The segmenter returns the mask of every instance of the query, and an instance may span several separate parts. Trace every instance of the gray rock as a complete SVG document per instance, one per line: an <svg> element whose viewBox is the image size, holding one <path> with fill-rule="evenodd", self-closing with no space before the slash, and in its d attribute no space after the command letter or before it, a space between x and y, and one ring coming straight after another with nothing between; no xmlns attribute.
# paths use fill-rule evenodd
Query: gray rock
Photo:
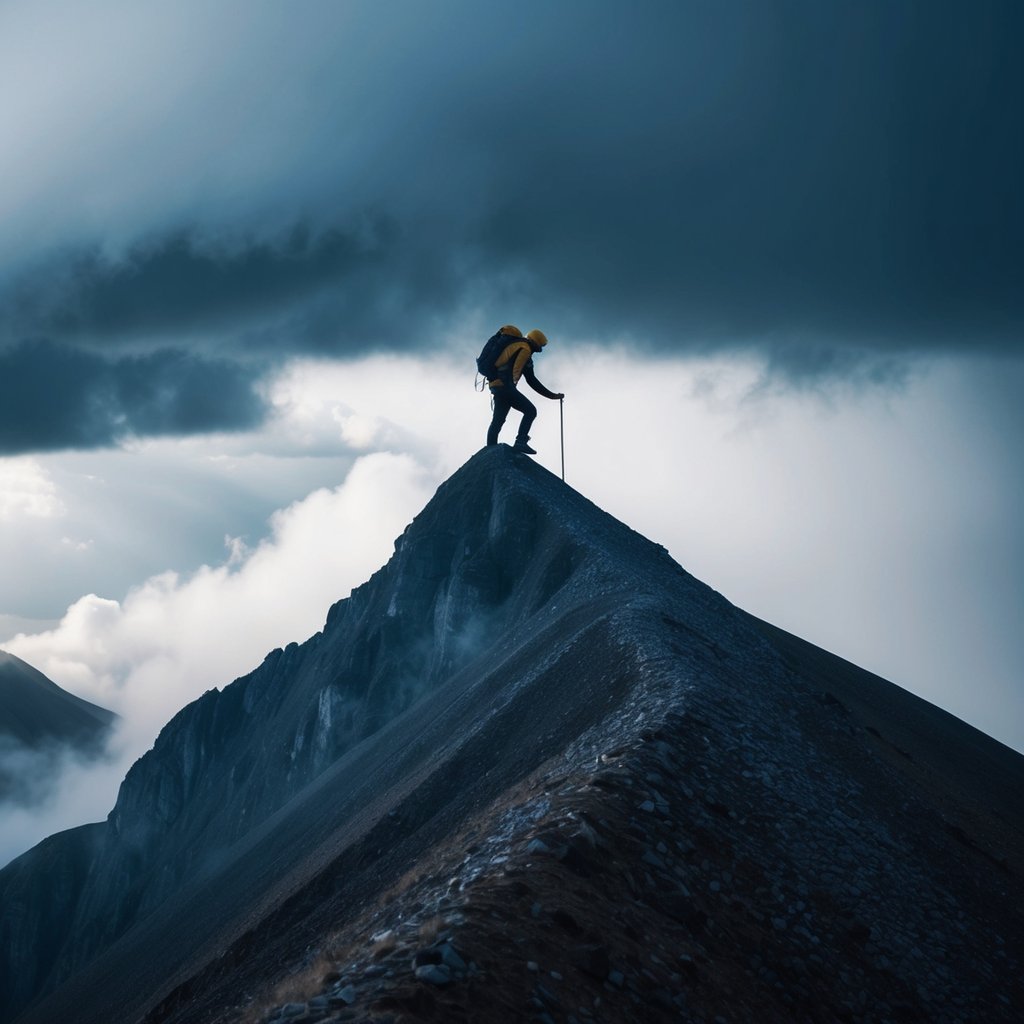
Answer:
<svg viewBox="0 0 1024 1024"><path fill-rule="evenodd" d="M620 987L624 984L625 978L622 972L618 970L611 970L607 977L607 981L615 987Z"/></svg>
<svg viewBox="0 0 1024 1024"><path fill-rule="evenodd" d="M336 992L330 1001L334 1005L351 1005L356 1001L357 995L354 985L348 984Z"/></svg>
<svg viewBox="0 0 1024 1024"><path fill-rule="evenodd" d="M570 836L570 841L583 842L591 846L596 846L603 841L596 831L585 821L578 821L575 829Z"/></svg>
<svg viewBox="0 0 1024 1024"><path fill-rule="evenodd" d="M280 1015L284 1018L289 1018L301 1016L306 1012L306 1003L288 1003L283 1006Z"/></svg>
<svg viewBox="0 0 1024 1024"><path fill-rule="evenodd" d="M665 869L665 864L662 858L651 850L646 850L642 857L643 862L660 869Z"/></svg>
<svg viewBox="0 0 1024 1024"><path fill-rule="evenodd" d="M550 847L542 840L538 838L534 838L527 846L526 851L529 854L546 854L551 852Z"/></svg>
<svg viewBox="0 0 1024 1024"><path fill-rule="evenodd" d="M467 970L467 965L465 961L454 948L454 947L447 943L441 948L442 963L447 966L453 971L463 971Z"/></svg>
<svg viewBox="0 0 1024 1024"><path fill-rule="evenodd" d="M429 963L416 968L415 973L416 980L441 987L448 986L452 982L451 970L444 964Z"/></svg>

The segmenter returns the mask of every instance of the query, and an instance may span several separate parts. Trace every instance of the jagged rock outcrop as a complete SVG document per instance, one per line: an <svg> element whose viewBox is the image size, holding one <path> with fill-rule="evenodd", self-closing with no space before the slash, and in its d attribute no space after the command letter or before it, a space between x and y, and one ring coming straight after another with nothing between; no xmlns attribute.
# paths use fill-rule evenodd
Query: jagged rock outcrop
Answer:
<svg viewBox="0 0 1024 1024"><path fill-rule="evenodd" d="M636 792L636 814L668 817L699 857L696 872L720 871L704 881L737 888L756 862L766 894L757 913L772 922L772 902L813 883L816 913L861 905L888 942L908 942L906 962L892 957L885 971L913 975L912 945L924 957L939 955L942 928L955 957L917 999L922 1012L934 1012L951 985L1014 971L1012 939L1021 934L1019 877L1024 831L1013 788L1024 782L1020 756L886 684L752 619L683 571L665 552L593 506L540 467L502 447L481 452L449 480L401 537L387 566L330 611L322 634L272 654L253 673L183 709L126 777L108 822L51 838L0 872L2 996L8 1017L34 1000L23 1021L75 1020L230 1020L234 1003L330 933L371 910L384 892L414 866L445 861L452 834L479 821L545 763L581 785L600 754L633 748L642 733L664 735L667 777ZM708 916L686 875L694 866L681 845L671 853L675 889L655 896L684 921ZM652 879L667 862L671 831L650 838L646 868ZM533 838L503 824L495 834L510 847L490 867ZM643 902L623 881L601 898ZM43 895L41 877L56 870L67 881ZM736 905L757 905L757 884ZM929 914L954 904L938 925ZM423 905L394 911L413 918ZM972 892L949 891L951 878Z"/></svg>

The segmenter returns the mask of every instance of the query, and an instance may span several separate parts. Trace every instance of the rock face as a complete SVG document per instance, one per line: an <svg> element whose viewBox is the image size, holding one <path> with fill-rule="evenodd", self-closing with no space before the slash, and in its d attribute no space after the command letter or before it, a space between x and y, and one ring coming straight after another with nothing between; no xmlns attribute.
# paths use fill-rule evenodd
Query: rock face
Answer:
<svg viewBox="0 0 1024 1024"><path fill-rule="evenodd" d="M0 801L31 802L48 787L47 773L62 752L69 751L86 757L99 755L116 717L113 713L68 693L26 662L4 651L0 651Z"/></svg>
<svg viewBox="0 0 1024 1024"><path fill-rule="evenodd" d="M265 985L277 984L313 948L395 949L401 963L334 970L328 989L296 993L265 1014L316 1020L377 993L378 1010L413 1011L422 1019L569 1019L564 989L596 981L607 1002L586 1011L604 1021L709 1018L791 1020L794 1003L772 996L790 982L805 1019L871 1019L871 1005L889 1005L891 1019L1010 1020L1021 1010L1020 974L1023 758L946 714L740 611L686 573L661 549L609 517L534 463L501 447L481 452L449 480L399 539L390 563L330 611L322 634L272 654L253 673L183 709L128 774L107 822L54 836L0 872L0 1018L29 1021L228 1021ZM477 892L494 893L536 862L562 874L485 903L498 931L454 934ZM571 937L560 958L527 949L536 930L555 928ZM666 967L638 961L645 932L679 960ZM409 948L408 924L446 932ZM521 976L526 988L520 1008L502 1012ZM630 922L626 941L607 934L617 915ZM747 972L764 998L735 995ZM712 958L738 948L744 956L720 971Z"/></svg>

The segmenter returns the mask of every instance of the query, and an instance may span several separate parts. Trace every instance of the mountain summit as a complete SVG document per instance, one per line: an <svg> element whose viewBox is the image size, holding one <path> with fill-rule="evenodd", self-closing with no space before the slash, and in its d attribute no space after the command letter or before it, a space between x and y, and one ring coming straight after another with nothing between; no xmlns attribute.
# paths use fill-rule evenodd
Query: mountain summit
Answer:
<svg viewBox="0 0 1024 1024"><path fill-rule="evenodd" d="M256 671L182 709L126 776L108 820L53 836L0 871L0 992L5 1020L213 1022L272 1020L654 1021L663 1020L1016 1020L1024 1007L1021 985L1024 758L918 698L737 609L677 565L664 550L615 520L532 461L500 446L480 452L447 481L399 539L388 565L330 609L323 632L270 654Z"/></svg>
<svg viewBox="0 0 1024 1024"><path fill-rule="evenodd" d="M64 690L26 662L4 651L0 651L0 801L27 804L49 791L61 754L74 754L84 759L101 755L117 716Z"/></svg>
<svg viewBox="0 0 1024 1024"><path fill-rule="evenodd" d="M63 744L90 751L102 744L102 737L117 718L114 714L67 692L20 658L0 650L0 737L29 748L39 748L54 744Z"/></svg>

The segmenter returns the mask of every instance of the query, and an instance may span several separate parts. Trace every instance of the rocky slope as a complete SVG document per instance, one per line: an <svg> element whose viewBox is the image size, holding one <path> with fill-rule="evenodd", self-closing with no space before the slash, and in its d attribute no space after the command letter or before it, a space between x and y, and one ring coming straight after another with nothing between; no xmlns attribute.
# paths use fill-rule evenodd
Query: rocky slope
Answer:
<svg viewBox="0 0 1024 1024"><path fill-rule="evenodd" d="M550 761L354 921L321 938L313 963L286 976L265 964L274 980L245 1008L222 1010L215 1020L248 1022L376 1020L489 1021L984 1021L1014 1020L1022 992L1016 970L1020 933L993 899L1012 878L1006 863L982 910L976 876L988 873L1006 845L987 848L954 830L960 850L933 851L936 821L908 821L887 829L884 845L864 824L865 806L909 794L884 765L884 740L873 739L881 761L859 774L879 790L873 798L847 789L839 805L829 808L820 776L807 779L799 806L782 796L780 785L749 784L750 767L773 767L770 733L734 735L729 709L706 707L683 714L668 712L656 728L646 727L582 766ZM856 753L869 720L857 719L833 692L803 719L832 738L840 756ZM869 688L880 681L832 658L833 685ZM177 997L194 1014L214 986L201 985ZM734 756L749 772L722 772L721 756ZM167 1003L151 1019L185 1020ZM802 644L804 658L828 658ZM810 804L820 820L805 820Z"/></svg>
<svg viewBox="0 0 1024 1024"><path fill-rule="evenodd" d="M269 656L259 670L181 711L127 776L108 822L53 837L0 872L0 972L6 1016L28 1021L220 1021L277 1017L505 1020L840 1019L1011 1020L1020 1008L1022 817L1018 796L1024 777L1021 757L917 699L746 615L680 569L664 551L615 521L531 461L502 448L481 452L448 481L403 535L388 566L332 609L322 634ZM274 988L282 984L293 998L274 1009Z"/></svg>

